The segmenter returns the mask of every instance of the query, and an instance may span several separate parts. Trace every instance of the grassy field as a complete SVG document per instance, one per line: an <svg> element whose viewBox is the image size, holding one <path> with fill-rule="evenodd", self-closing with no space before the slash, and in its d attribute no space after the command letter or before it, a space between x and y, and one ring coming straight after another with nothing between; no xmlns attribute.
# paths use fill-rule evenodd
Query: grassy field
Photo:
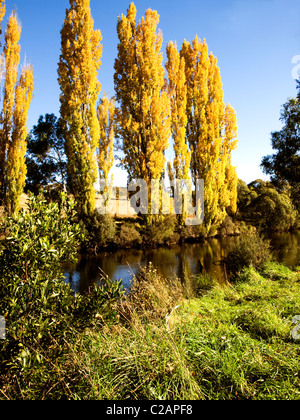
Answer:
<svg viewBox="0 0 300 420"><path fill-rule="evenodd" d="M202 282L204 291L196 297L185 298L187 291L178 281L171 282L161 278L151 267L136 287L134 298L128 298L119 309L119 321L99 331L87 333L82 344L80 367L85 372L89 390L88 398L121 400L126 399L212 399L300 399L300 341L292 340L291 333L293 328L292 319L295 315L300 315L300 273L274 263L268 263L260 274L252 268L246 269L239 277L235 285L207 287L209 282L198 279L198 292Z"/></svg>

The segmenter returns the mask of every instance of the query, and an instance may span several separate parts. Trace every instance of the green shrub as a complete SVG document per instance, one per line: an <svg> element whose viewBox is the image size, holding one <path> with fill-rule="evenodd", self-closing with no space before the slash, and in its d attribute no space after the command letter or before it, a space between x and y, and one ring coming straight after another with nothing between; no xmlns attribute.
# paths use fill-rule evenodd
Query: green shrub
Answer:
<svg viewBox="0 0 300 420"><path fill-rule="evenodd" d="M89 215L85 215L81 220L81 226L85 235L86 239L82 244L82 249L85 251L92 251L97 255L98 250L104 247L108 246L113 243L116 237L116 225L114 219L108 214L101 214L97 211L95 211Z"/></svg>
<svg viewBox="0 0 300 420"><path fill-rule="evenodd" d="M202 224L193 226L189 226L185 225L180 227L180 235L181 239L185 241L192 240L192 241L196 240L203 239L211 235L214 236L216 233L217 229L216 227L212 227L212 228L208 230L207 226L203 223Z"/></svg>
<svg viewBox="0 0 300 420"><path fill-rule="evenodd" d="M0 276L6 278L16 275L25 282L29 279L46 272L53 278L58 277L61 270L61 265L68 261L75 261L77 257L77 249L82 236L79 225L74 222L76 214L75 209L75 203L71 200L68 201L65 195L62 195L60 203L55 203L47 204L43 196L35 197L31 197L28 203L28 210L20 212L4 218L0 226L2 239L0 243Z"/></svg>
<svg viewBox="0 0 300 420"><path fill-rule="evenodd" d="M224 260L225 265L229 275L235 277L239 273L246 267L252 266L257 269L261 269L265 264L271 260L272 256L270 245L270 242L266 240L261 236L257 233L253 234L247 234L240 237L238 242L229 253Z"/></svg>
<svg viewBox="0 0 300 420"><path fill-rule="evenodd" d="M223 221L218 230L218 231L222 236L226 235L226 236L235 234L237 230L237 228L235 224L230 216L226 215Z"/></svg>
<svg viewBox="0 0 300 420"><path fill-rule="evenodd" d="M246 224L244 221L240 221L238 227L238 233L241 235L252 235L256 233L257 232L257 228L254 226Z"/></svg>
<svg viewBox="0 0 300 420"><path fill-rule="evenodd" d="M136 247L140 246L142 242L142 238L140 234L133 224L125 223L121 225L120 231L118 237L118 245L122 247Z"/></svg>
<svg viewBox="0 0 300 420"><path fill-rule="evenodd" d="M239 182L238 191L238 214L241 219L246 221L249 223L262 229L273 230L287 230L297 226L297 219L298 215L296 209L290 196L290 192L288 188L276 189L275 185L270 182L266 182L261 180L257 180L247 185L242 181Z"/></svg>
<svg viewBox="0 0 300 420"><path fill-rule="evenodd" d="M23 398L46 397L49 391L51 396L60 398L82 381L80 374L74 366L68 364L67 357L75 342L79 332L92 325L98 319L103 320L107 312L111 314L111 304L122 296L121 284L105 281L101 287L93 287L88 295L75 295L63 278L62 264L68 261L76 261L78 243L82 238L79 226L75 221L75 203L63 196L61 202L47 205L41 196L30 199L28 211L8 216L3 221L1 227L3 238L0 242L0 314L6 319L6 339L0 341L0 391L12 398Z"/></svg>
<svg viewBox="0 0 300 420"><path fill-rule="evenodd" d="M160 216L159 220L153 222L153 224L147 228L146 233L146 238L147 242L156 245L162 245L166 243L173 242L177 242L179 239L179 235L176 234L175 231L177 224L177 220L176 215L167 215L165 216Z"/></svg>

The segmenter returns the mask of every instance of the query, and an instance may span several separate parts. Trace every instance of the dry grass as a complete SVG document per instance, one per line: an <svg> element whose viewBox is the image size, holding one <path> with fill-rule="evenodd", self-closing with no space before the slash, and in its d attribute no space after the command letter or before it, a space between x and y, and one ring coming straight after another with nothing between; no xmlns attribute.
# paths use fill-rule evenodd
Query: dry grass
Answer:
<svg viewBox="0 0 300 420"><path fill-rule="evenodd" d="M165 319L184 298L184 288L181 282L178 278L173 278L167 279L160 275L150 262L149 266L141 269L137 277L134 277L131 289L131 292L121 306L120 314L123 319L131 322L137 318L146 319L150 319L154 321Z"/></svg>

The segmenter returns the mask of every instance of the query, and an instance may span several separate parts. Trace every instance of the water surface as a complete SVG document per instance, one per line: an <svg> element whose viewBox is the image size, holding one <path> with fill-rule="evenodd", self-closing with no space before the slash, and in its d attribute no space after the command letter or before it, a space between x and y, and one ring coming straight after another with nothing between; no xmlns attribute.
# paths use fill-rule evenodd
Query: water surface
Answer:
<svg viewBox="0 0 300 420"><path fill-rule="evenodd" d="M93 258L81 257L77 264L70 265L66 268L65 273L66 280L76 292L84 292L92 284L99 281L101 271L108 275L112 280L122 279L125 288L129 289L131 280L133 275L137 274L140 268L151 263L164 277L176 276L182 279L184 271L191 274L198 274L203 266L205 271L217 278L220 283L224 281L224 271L219 261L226 256L238 239L237 237L226 237L228 238L211 239L201 243L185 244L148 250L138 250L126 249L113 252L104 252ZM300 231L292 233L280 233L272 234L271 239L271 245L276 258L290 267L294 267L300 264Z"/></svg>

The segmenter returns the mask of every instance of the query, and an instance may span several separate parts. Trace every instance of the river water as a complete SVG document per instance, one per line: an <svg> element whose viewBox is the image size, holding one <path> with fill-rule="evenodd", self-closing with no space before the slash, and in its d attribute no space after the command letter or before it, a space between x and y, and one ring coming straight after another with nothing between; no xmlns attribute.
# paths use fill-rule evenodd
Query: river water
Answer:
<svg viewBox="0 0 300 420"><path fill-rule="evenodd" d="M228 237L224 238L216 238L208 240L202 243L186 243L182 245L171 246L148 250L138 250L126 249L113 252L103 252L96 257L90 258L81 256L77 263L69 266L65 268L64 276L74 291L82 293L92 284L100 280L101 271L108 275L112 280L122 279L125 288L129 290L131 280L133 275L137 274L141 267L147 265L151 262L156 269L165 277L176 276L182 279L184 270L191 274L196 274L200 272L201 265L205 268L206 272L217 278L219 282L224 282L224 272L222 267L219 262L223 258L228 254L238 239L237 237ZM290 233L275 233L270 237L274 255L281 262L290 267L294 267L300 264L300 231Z"/></svg>

